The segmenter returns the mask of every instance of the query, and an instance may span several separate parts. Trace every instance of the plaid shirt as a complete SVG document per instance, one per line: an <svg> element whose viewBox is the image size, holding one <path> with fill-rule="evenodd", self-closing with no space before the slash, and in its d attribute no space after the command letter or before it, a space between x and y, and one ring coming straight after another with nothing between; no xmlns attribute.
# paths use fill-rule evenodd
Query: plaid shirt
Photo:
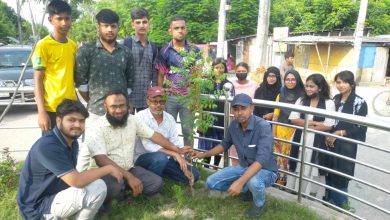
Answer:
<svg viewBox="0 0 390 220"><path fill-rule="evenodd" d="M132 44L132 48L130 48L132 52L133 62L135 73L134 83L133 85L132 92L129 99L133 107L140 108L147 108L146 100L147 96L147 90L152 86L157 86L157 81L156 77L157 71L155 67L156 62L157 58L153 61L153 52L152 47L149 41L147 42L147 46L143 47L140 41L136 36L131 36Z"/></svg>
<svg viewBox="0 0 390 220"><path fill-rule="evenodd" d="M104 97L107 92L113 90L120 90L126 94L127 94L127 88L133 88L134 73L132 56L129 48L126 47L117 43L111 54L104 48L99 39L97 41L83 45L78 51L76 55L76 61L75 82L77 87L88 85L88 90L90 99L88 105L88 110L93 113L99 115L104 115L105 111L104 104Z"/></svg>

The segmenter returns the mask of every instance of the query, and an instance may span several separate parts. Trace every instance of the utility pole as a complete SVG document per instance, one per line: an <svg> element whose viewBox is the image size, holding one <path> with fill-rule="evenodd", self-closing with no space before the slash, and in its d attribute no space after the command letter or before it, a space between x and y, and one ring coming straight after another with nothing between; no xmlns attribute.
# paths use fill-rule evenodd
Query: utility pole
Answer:
<svg viewBox="0 0 390 220"><path fill-rule="evenodd" d="M253 62L256 68L263 64L265 64L267 48L268 34L269 26L270 12L270 8L271 4L270 0L259 0L259 7L258 22L257 26L256 45L256 50L257 54L255 62Z"/></svg>
<svg viewBox="0 0 390 220"><path fill-rule="evenodd" d="M21 25L21 0L17 0L17 16L18 32L19 33L18 36L19 44L22 44L23 40L22 30Z"/></svg>
<svg viewBox="0 0 390 220"><path fill-rule="evenodd" d="M366 14L367 10L368 0L361 0L360 5L359 13L355 32L354 45L353 55L352 68L352 72L354 75L356 80L357 73L358 69L360 55L362 42L364 31L365 22Z"/></svg>
<svg viewBox="0 0 390 220"><path fill-rule="evenodd" d="M226 21L226 12L225 8L226 4L226 0L221 0L220 3L219 15L218 24L218 36L217 49L217 53L216 57L219 58L223 58L224 56L223 52L224 52L225 31Z"/></svg>

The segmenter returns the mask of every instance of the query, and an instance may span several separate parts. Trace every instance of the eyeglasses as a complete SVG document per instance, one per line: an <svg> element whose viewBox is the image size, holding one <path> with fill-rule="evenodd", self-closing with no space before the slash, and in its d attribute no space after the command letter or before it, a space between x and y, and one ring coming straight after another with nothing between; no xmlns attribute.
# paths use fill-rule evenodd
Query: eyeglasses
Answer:
<svg viewBox="0 0 390 220"><path fill-rule="evenodd" d="M285 79L286 82L296 82L296 79Z"/></svg>
<svg viewBox="0 0 390 220"><path fill-rule="evenodd" d="M125 104L121 104L119 105L110 105L109 108L114 110L119 109L123 109L127 108L127 105Z"/></svg>
<svg viewBox="0 0 390 220"><path fill-rule="evenodd" d="M166 101L164 100L158 100L148 99L152 104L157 106L158 104L163 105L165 105Z"/></svg>

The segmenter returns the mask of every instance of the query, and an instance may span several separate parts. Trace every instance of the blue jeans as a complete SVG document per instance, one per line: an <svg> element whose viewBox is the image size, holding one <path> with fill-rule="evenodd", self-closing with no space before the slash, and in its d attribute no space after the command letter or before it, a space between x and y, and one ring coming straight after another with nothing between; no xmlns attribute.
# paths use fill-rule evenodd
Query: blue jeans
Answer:
<svg viewBox="0 0 390 220"><path fill-rule="evenodd" d="M140 166L164 178L170 179L176 181L188 184L188 178L184 174L180 167L179 163L172 158L173 157L168 157L165 153L159 152L152 152L150 153L146 153L139 156L135 163L135 166ZM195 183L199 178L199 172L192 166L192 172L194 177ZM188 166L189 171L191 168L191 166Z"/></svg>
<svg viewBox="0 0 390 220"><path fill-rule="evenodd" d="M330 202L332 202L337 206L343 208L344 205L348 205L348 196L346 195L344 195L330 189L327 189L326 192L327 196L327 200ZM347 186L342 186L344 187L339 186L333 182L330 178L327 178L326 180L326 184L341 191L348 193L348 183Z"/></svg>
<svg viewBox="0 0 390 220"><path fill-rule="evenodd" d="M184 139L184 145L187 145L193 147L193 122L192 113L190 109L188 107L188 101L185 97L173 96L169 96L166 105L166 111L173 116L176 121L177 119L178 114L179 114L181 122L181 127Z"/></svg>
<svg viewBox="0 0 390 220"><path fill-rule="evenodd" d="M254 175L243 187L242 192L247 192L248 190L252 193L254 202L257 207L263 206L265 202L265 188L271 186L276 181L277 177L276 172L269 171L264 169L262 169ZM207 178L206 183L209 189L212 190L223 191L227 191L234 181L235 181L243 175L248 168L243 167L238 165L239 166L230 166L223 169L215 173Z"/></svg>

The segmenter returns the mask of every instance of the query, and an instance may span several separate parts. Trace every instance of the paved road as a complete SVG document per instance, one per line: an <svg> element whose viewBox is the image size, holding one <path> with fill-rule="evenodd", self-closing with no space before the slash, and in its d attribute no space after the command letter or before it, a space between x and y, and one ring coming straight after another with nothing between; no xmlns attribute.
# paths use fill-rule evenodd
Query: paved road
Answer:
<svg viewBox="0 0 390 220"><path fill-rule="evenodd" d="M1 139L0 148L9 147L13 151L12 156L18 160L24 160L26 156L26 152L36 140L40 137L41 133L37 126L37 119L36 108L33 106L14 106L0 125L0 135ZM350 193L363 198L390 211L390 196L366 186L366 185L352 181L350 184ZM386 169L390 169L390 154L386 154L382 152L375 151L366 147L359 147L357 158L360 161L372 164ZM356 177L375 184L390 191L390 175L386 175L357 164L356 171ZM375 115L371 108L371 102L375 94L390 87L381 87L357 87L357 94L363 96L369 105L369 113L368 118L371 118L388 121L390 122L390 118L386 118ZM368 129L367 142L368 143L390 150L390 133L373 129ZM362 216L367 219L390 219L390 216L369 207L355 200L351 200L352 207L356 208L356 214ZM9 129L14 127L36 127L25 129ZM5 108L0 108L0 113Z"/></svg>

